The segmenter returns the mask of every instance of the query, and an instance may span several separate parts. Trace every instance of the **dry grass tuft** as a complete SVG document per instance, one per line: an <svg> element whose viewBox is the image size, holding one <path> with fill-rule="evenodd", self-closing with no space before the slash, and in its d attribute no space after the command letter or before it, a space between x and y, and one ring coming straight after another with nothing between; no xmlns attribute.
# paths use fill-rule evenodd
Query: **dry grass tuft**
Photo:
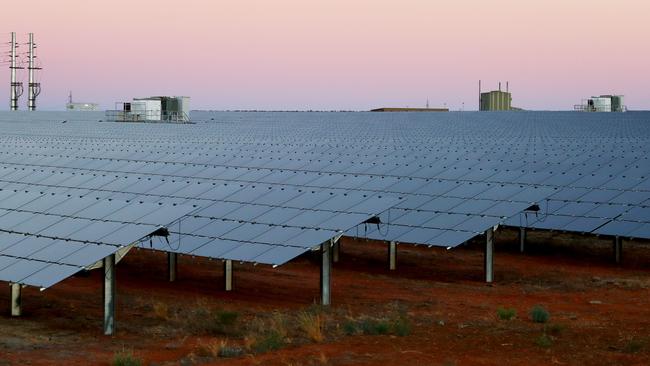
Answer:
<svg viewBox="0 0 650 366"><path fill-rule="evenodd" d="M297 318L299 327L306 335L309 339L315 342L319 343L324 340L323 327L323 317L319 314L314 314L304 311L299 313Z"/></svg>
<svg viewBox="0 0 650 366"><path fill-rule="evenodd" d="M165 320L169 320L170 316L169 311L167 304L160 302L155 302L153 305L153 312L156 318Z"/></svg>

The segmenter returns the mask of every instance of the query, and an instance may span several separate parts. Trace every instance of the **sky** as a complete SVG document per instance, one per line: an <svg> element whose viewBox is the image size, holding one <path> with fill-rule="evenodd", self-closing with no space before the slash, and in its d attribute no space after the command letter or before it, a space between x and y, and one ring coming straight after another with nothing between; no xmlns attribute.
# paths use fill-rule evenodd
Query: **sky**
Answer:
<svg viewBox="0 0 650 366"><path fill-rule="evenodd" d="M116 102L151 95L190 95L192 109L361 110L386 106L424 107L428 99L431 107L478 110L478 82L481 78L484 90L498 88L498 81L509 82L514 106L539 110L567 110L591 95L623 94L629 109L650 109L650 1L644 0L489 0L322 0L155 0L29 0L4 3L0 16L0 47L6 62L11 32L17 32L21 53L25 53L28 32L34 32L38 59L43 68L38 77L43 87L36 106L43 110L63 110L70 90L76 102L98 102L102 108L112 109ZM0 111L9 108L9 64L1 62L0 89ZM26 92L20 100L21 109L26 109ZM19 74L26 85L26 71Z"/></svg>

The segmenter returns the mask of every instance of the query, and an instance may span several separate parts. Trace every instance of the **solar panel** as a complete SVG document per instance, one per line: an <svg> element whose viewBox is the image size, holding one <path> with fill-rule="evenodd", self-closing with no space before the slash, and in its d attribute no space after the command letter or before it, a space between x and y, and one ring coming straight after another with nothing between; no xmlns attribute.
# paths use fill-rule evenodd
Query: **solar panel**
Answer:
<svg viewBox="0 0 650 366"><path fill-rule="evenodd" d="M116 209L107 218L127 217L155 223L157 211L147 212L149 205L160 204L194 205L201 208L181 221L176 236L183 244L177 252L190 254L197 250L209 257L279 264L342 232L359 237L453 247L498 224L614 235L645 235L646 217L641 203L650 198L647 113L593 114L539 112L511 113L385 114L359 113L318 114L256 113L241 114L196 112L196 125L125 125L95 122L76 116L54 130L46 115L31 115L29 125L13 123L17 115L0 115L12 132L0 138L0 188L85 197L143 202L143 206L126 212ZM60 212L73 212L77 207L64 201L55 205ZM382 219L379 225L363 223L376 214ZM536 203L540 211L519 214ZM238 242L229 258L226 249ZM79 230L75 235L86 237L90 234ZM18 213L6 219L22 220ZM163 244L159 250L171 250Z"/></svg>
<svg viewBox="0 0 650 366"><path fill-rule="evenodd" d="M127 246L150 235L161 227L195 210L194 206L177 206L128 202L106 201L91 198L23 191L9 191L2 189L0 193L1 200L0 219L0 280L46 288L93 264ZM112 216L118 212L123 213L118 216ZM128 215L132 211L138 214Z"/></svg>

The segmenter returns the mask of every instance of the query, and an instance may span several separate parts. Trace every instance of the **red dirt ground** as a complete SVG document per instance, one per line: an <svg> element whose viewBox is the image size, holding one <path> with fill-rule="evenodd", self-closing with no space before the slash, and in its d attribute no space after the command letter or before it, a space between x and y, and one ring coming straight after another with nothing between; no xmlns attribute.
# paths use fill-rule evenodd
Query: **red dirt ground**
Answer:
<svg viewBox="0 0 650 366"><path fill-rule="evenodd" d="M101 272L93 271L87 276L73 277L45 291L27 287L23 292L23 318L10 318L5 309L0 317L0 365L111 365L115 353L126 349L149 365L204 364L233 365L427 365L650 365L650 246L646 243L625 243L623 265L612 264L609 243L595 238L532 232L527 254L518 254L513 231L498 232L495 260L495 284L482 283L483 254L479 242L454 250L399 245L397 272L386 270L386 244L343 239L340 262L333 265L333 308L322 311L325 320L324 341L314 342L305 337L292 336L281 349L226 359L207 352L226 337L210 335L200 330L203 319L197 310L226 309L240 313L242 326L275 312L289 318L317 302L319 290L318 257L302 257L280 268L235 264L235 291L228 293L221 290L221 262L180 256L178 281L166 282L166 255L143 250L131 252L117 267L117 334L113 338L101 335ZM412 328L409 335L347 335L341 330L346 318L389 317L399 308L405 310ZM530 321L529 310L538 303L552 314L546 333L551 345L538 344L545 326ZM515 308L518 316L512 320L499 320L496 310L501 307ZM245 347L247 337L231 334L227 344ZM8 307L10 291L0 291L0 304Z"/></svg>

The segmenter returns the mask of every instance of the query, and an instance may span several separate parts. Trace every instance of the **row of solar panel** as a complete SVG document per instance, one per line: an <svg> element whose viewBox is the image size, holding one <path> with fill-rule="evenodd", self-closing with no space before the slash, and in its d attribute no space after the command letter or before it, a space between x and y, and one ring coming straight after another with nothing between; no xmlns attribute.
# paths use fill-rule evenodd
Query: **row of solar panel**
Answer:
<svg viewBox="0 0 650 366"><path fill-rule="evenodd" d="M494 162L492 166L479 165L478 170L463 165L463 161L450 165L441 161L428 165L421 162L412 164L378 165L368 164L351 159L350 161L335 161L301 162L297 160L290 161L291 165L277 165L266 164L258 158L239 161L220 162L208 157L193 161L192 156L183 155L183 162L172 162L164 160L164 156L156 156L157 160L139 160L123 157L112 157L109 151L92 154L65 155L33 154L26 155L16 154L0 155L5 162L16 161L16 155L21 156L22 163L45 166L72 160L73 167L110 171L140 171L144 173L169 174L195 176L200 173L209 174L205 177L225 176L251 174L248 179L254 181L256 177L278 169L305 173L331 173L353 175L364 177L369 175L404 176L411 178L425 178L475 180L483 181L549 185L567 187L598 187L614 189L625 189L648 190L650 186L647 168L637 160L625 160L629 165L619 164L612 166L611 160L605 161L608 165L596 164L581 166L567 164L559 166L546 166L539 170L520 164L512 169ZM474 161L472 167L482 163Z"/></svg>

